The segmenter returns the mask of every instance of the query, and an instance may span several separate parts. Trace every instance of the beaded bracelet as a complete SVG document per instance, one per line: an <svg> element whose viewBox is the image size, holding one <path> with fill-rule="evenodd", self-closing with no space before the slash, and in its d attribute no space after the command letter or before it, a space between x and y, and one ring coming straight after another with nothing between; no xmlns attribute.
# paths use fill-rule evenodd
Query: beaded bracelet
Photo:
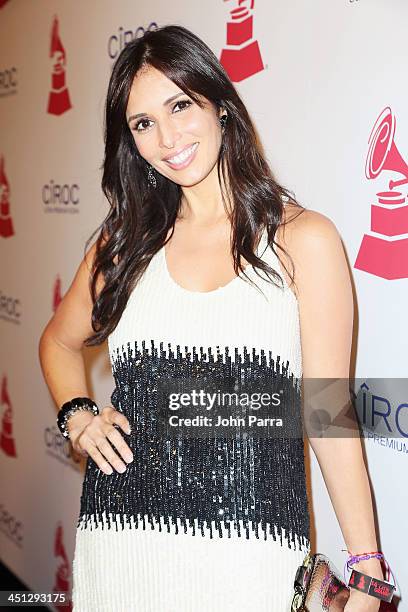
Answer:
<svg viewBox="0 0 408 612"><path fill-rule="evenodd" d="M67 439L69 438L69 432L67 428L67 420L76 412L82 410L92 411L95 416L99 413L99 409L96 403L91 399L87 397L77 397L63 404L58 413L57 418L57 425L62 435Z"/></svg>
<svg viewBox="0 0 408 612"><path fill-rule="evenodd" d="M384 555L381 551L366 552L360 554L354 555L348 550L349 556L345 564L344 573L345 582L347 583L345 572L346 566L351 572L348 583L348 586L387 602L391 601L396 587L396 583L394 575ZM350 567L361 560L366 560L372 558L382 559L386 565L387 577L385 581L364 574ZM388 583L390 571L395 585Z"/></svg>

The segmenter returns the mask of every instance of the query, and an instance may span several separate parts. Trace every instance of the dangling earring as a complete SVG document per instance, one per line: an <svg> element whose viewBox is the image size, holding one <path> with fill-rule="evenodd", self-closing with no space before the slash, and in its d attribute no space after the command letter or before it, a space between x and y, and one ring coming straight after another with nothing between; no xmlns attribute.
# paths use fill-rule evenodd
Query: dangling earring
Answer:
<svg viewBox="0 0 408 612"><path fill-rule="evenodd" d="M226 124L228 115L226 113L219 118L219 121L221 125L222 129L224 129Z"/></svg>
<svg viewBox="0 0 408 612"><path fill-rule="evenodd" d="M148 173L148 181L150 185L154 188L158 187L157 186L157 183L153 168L150 164L148 167L149 168Z"/></svg>

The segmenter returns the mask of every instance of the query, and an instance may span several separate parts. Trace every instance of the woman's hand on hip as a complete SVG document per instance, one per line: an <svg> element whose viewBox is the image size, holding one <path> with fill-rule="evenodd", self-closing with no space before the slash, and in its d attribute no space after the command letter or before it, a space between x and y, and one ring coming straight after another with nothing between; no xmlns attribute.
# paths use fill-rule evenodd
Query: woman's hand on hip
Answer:
<svg viewBox="0 0 408 612"><path fill-rule="evenodd" d="M106 406L98 415L94 415L90 412L81 411L76 413L69 418L67 424L70 439L74 450L82 455L89 455L105 474L113 474L112 467L122 474L126 469L126 463L130 463L133 459L132 452L120 433L113 425L119 426L126 434L130 433L130 427L128 419L121 413L111 406ZM118 456L112 446L111 442L120 455Z"/></svg>

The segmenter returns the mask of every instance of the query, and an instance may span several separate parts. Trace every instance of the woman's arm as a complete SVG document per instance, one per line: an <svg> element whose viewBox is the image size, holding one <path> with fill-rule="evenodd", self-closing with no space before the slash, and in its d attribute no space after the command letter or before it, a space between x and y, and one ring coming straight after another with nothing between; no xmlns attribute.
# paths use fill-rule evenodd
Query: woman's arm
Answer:
<svg viewBox="0 0 408 612"><path fill-rule="evenodd" d="M92 301L89 289L89 280L91 267L95 253L95 243L83 259L67 292L60 303L55 313L42 333L39 344L39 356L43 374L50 392L55 402L58 407L74 397L88 397L89 393L86 382L85 369L82 349L84 340L93 332L91 325ZM92 418L92 414L82 411L70 417L70 425L74 421L87 423Z"/></svg>
<svg viewBox="0 0 408 612"><path fill-rule="evenodd" d="M93 333L91 318L93 305L89 287L90 276L95 255L96 245L95 243L82 260L71 285L42 334L39 345L39 356L44 378L57 407L75 397L88 397L89 393L87 388L83 355L83 342ZM128 418L112 407L106 406L97 417L88 411L78 411L68 419L67 426L72 444L76 451L85 454L89 454L105 473L112 473L112 466L119 471L124 471L125 465L113 450L108 440L114 444L118 452L127 462L132 460L132 453L120 434L112 425L117 424L128 434L130 429ZM97 295L101 290L104 282L99 278L96 287Z"/></svg>
<svg viewBox="0 0 408 612"><path fill-rule="evenodd" d="M295 267L295 294L298 299L300 320L305 403L309 403L305 415L305 426L308 431L307 420L311 410L322 408L319 402L314 403L316 387L322 388L338 379L337 391L328 393L333 400L332 405L323 405L333 421L341 409L342 400L351 399L348 394L353 324L353 299L351 281L343 246L335 225L322 214L307 210L285 227L284 238L281 243L292 257ZM309 435L309 440L317 459L348 550L355 554L378 550L375 529L371 493L357 426L353 412L354 426L347 429L328 428L328 436L320 437ZM355 568L374 577L383 578L380 562L375 559L358 562ZM378 600L353 590L351 600L361 598L362 610L376 610L379 604ZM309 388L314 390L308 395Z"/></svg>

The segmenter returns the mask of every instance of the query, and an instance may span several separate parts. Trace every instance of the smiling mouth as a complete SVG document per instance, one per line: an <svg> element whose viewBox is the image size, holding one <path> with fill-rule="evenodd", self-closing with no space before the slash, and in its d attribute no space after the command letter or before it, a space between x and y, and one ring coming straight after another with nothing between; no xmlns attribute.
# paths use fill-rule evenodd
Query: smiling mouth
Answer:
<svg viewBox="0 0 408 612"><path fill-rule="evenodd" d="M193 145L187 148L177 155L171 158L164 160L170 166L175 169L183 168L187 166L192 160L198 147L198 143L194 143Z"/></svg>

